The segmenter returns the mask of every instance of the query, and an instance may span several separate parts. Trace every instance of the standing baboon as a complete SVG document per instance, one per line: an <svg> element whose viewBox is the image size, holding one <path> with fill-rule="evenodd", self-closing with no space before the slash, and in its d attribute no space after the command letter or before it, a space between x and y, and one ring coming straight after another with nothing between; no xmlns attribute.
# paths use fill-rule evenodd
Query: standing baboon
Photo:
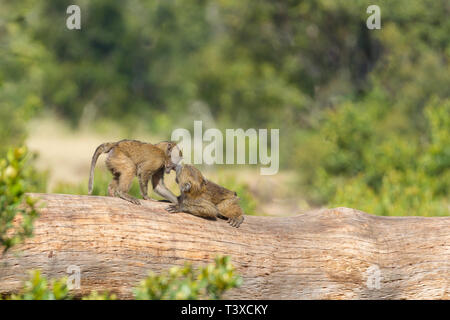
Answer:
<svg viewBox="0 0 450 320"><path fill-rule="evenodd" d="M199 170L193 166L187 165L175 165L176 175L176 181L179 185L181 194L176 205L171 205L168 209L169 212L183 212L190 213L194 215L210 219L214 219L218 218L227 219L231 226L238 228L244 219L243 212L239 204L239 199L236 193L205 179Z"/></svg>
<svg viewBox="0 0 450 320"><path fill-rule="evenodd" d="M139 200L133 197L128 194L134 176L138 177L141 192L143 199L150 200L148 193L148 183L151 178L154 191L159 195L175 204L178 203L177 198L164 184L164 170L168 173L181 161L182 157L181 151L174 142L161 142L155 145L133 140L122 140L122 141L111 143L105 143L98 146L92 158L88 191L92 195L94 172L95 166L99 156L103 153L109 153L106 162L107 167L113 175L113 179L109 185L108 190L109 196L116 196L136 204L140 204Z"/></svg>

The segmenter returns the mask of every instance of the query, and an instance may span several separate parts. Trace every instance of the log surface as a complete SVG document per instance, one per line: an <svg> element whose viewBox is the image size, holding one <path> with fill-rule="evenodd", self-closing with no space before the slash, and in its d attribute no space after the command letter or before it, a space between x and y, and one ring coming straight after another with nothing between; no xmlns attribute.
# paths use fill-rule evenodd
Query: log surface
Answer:
<svg viewBox="0 0 450 320"><path fill-rule="evenodd" d="M326 209L291 217L265 217L247 216L240 229L232 228L224 220L210 221L183 213L170 214L166 211L167 203L143 200L140 207L117 198L51 194L33 194L45 202L46 206L35 223L34 237L0 258L0 293L18 292L27 276L27 270L39 269L50 278L68 276L67 270L70 265L81 267L81 287L75 293L86 294L93 290L109 290L116 293L119 298L132 298L132 290L151 270L158 272L190 260L195 266L211 263L216 255L230 255L238 273L243 277L243 286L228 292L225 298L234 299L450 299L450 217L381 217L346 208Z"/></svg>

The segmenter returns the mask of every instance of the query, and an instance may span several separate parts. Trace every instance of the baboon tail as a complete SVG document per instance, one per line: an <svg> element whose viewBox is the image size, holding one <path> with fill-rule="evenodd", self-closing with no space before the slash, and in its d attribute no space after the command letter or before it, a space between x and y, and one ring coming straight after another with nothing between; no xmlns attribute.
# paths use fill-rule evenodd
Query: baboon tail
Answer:
<svg viewBox="0 0 450 320"><path fill-rule="evenodd" d="M97 161L100 155L104 153L108 153L115 145L116 147L116 143L105 143L98 146L93 155L91 163L89 180L88 189L88 194L90 195L92 194L94 178L94 172L96 164Z"/></svg>

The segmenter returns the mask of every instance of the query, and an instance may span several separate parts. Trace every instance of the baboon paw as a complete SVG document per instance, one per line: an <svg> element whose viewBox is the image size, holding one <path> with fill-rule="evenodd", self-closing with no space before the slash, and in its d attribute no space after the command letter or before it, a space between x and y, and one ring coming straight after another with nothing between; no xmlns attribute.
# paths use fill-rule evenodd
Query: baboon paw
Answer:
<svg viewBox="0 0 450 320"><path fill-rule="evenodd" d="M244 221L244 217L242 216L240 217L234 218L230 218L228 221L229 224L233 227L239 228L239 227L242 223Z"/></svg>
<svg viewBox="0 0 450 320"><path fill-rule="evenodd" d="M180 212L178 205L171 205L165 210L171 213L175 213Z"/></svg>
<svg viewBox="0 0 450 320"><path fill-rule="evenodd" d="M129 201L132 203L136 205L141 205L140 201L137 199L130 199Z"/></svg>

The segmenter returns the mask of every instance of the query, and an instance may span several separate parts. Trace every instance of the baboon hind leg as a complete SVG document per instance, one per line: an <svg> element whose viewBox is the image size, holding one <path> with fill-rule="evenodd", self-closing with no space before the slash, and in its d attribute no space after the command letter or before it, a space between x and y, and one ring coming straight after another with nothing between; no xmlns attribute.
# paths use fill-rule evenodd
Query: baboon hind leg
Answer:
<svg viewBox="0 0 450 320"><path fill-rule="evenodd" d="M116 196L117 196L125 200L137 205L140 205L140 201L132 196L128 194L128 192L131 186L132 181L135 175L135 170L127 170L129 171L122 172L119 179L118 186L116 190Z"/></svg>
<svg viewBox="0 0 450 320"><path fill-rule="evenodd" d="M244 220L244 217L242 209L239 204L239 199L237 198L230 198L232 199L228 199L224 200L217 205L218 210L220 211L221 215L227 218L230 225L234 227L239 227Z"/></svg>
<svg viewBox="0 0 450 320"><path fill-rule="evenodd" d="M112 181L110 183L108 187L108 194L110 197L114 197L115 195L118 184L118 178L117 178L114 176Z"/></svg>
<svg viewBox="0 0 450 320"><path fill-rule="evenodd" d="M108 168L114 175L114 180L118 181L110 183L110 191L115 193L113 195L135 204L140 205L139 200L135 198L128 194L133 179L136 174L136 169L134 164L132 160L122 153L118 152L114 152L111 156L109 156L106 163Z"/></svg>

